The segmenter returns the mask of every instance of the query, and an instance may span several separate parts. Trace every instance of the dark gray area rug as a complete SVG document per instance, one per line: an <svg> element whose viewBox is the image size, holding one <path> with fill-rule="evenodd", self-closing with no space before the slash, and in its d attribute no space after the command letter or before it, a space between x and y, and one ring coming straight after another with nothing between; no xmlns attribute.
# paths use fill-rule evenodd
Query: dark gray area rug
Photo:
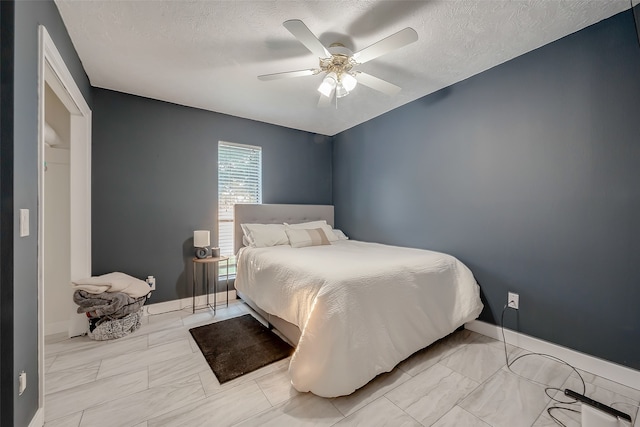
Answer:
<svg viewBox="0 0 640 427"><path fill-rule="evenodd" d="M242 316L198 327L189 330L221 385L224 383L289 356L293 353L294 348L284 341L252 316L248 314Z"/></svg>

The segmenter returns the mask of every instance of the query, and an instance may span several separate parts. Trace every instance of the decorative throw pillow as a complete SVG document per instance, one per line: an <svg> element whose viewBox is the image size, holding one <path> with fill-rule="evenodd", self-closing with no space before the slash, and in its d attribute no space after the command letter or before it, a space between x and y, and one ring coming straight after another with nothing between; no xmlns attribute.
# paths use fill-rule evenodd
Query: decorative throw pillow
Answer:
<svg viewBox="0 0 640 427"><path fill-rule="evenodd" d="M330 243L325 232L322 228L308 229L301 229L287 228L285 231L289 238L290 245L295 248L305 247L309 246L330 245Z"/></svg>
<svg viewBox="0 0 640 427"><path fill-rule="evenodd" d="M319 228L323 229L327 238L330 242L338 240L338 238L333 232L333 228L324 220L317 220L319 221L304 222L306 223L289 224L285 223L285 226L289 229L315 229Z"/></svg>

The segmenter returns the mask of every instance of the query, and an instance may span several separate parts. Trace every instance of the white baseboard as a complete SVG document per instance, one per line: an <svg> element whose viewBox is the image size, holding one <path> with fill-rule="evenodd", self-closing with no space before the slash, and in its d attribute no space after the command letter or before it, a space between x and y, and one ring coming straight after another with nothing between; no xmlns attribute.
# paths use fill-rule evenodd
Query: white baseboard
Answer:
<svg viewBox="0 0 640 427"><path fill-rule="evenodd" d="M153 315L160 314L192 307L193 303L192 297L157 303L146 304L144 307L144 315ZM226 306L226 292L218 292L215 296L217 300L217 307ZM206 304L206 295L200 295L195 298L196 307L204 307ZM229 302L230 302L236 299L236 290L229 290ZM209 303L213 306L214 294L209 294Z"/></svg>
<svg viewBox="0 0 640 427"><path fill-rule="evenodd" d="M28 426L29 427L42 427L44 424L44 408L40 406Z"/></svg>
<svg viewBox="0 0 640 427"><path fill-rule="evenodd" d="M544 353L561 359L568 363L576 368L580 369L629 387L637 389L640 382L640 371L592 356L584 353L542 340L514 331L505 328L504 331L507 343L521 348L531 352ZM477 320L465 324L465 328L474 332L502 341L501 327Z"/></svg>
<svg viewBox="0 0 640 427"><path fill-rule="evenodd" d="M60 333L64 332L68 332L69 326L68 321L61 321L57 322L52 322L44 324L44 335L46 336Z"/></svg>

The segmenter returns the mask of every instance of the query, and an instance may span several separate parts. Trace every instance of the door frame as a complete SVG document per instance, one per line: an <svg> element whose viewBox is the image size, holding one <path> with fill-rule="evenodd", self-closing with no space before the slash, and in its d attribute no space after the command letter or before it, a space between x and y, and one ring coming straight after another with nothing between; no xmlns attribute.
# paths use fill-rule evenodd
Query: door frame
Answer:
<svg viewBox="0 0 640 427"><path fill-rule="evenodd" d="M39 412L43 417L44 401L44 307L46 297L44 290L44 225L45 125L45 107L44 98L46 81L71 114L70 125L70 255L71 264L70 269L71 280L83 278L91 276L91 123L92 113L44 25L39 25L38 82L38 237L38 330Z"/></svg>
<svg viewBox="0 0 640 427"><path fill-rule="evenodd" d="M14 399L16 379L14 375L14 306L14 199L14 114L14 79L15 63L14 58L15 44L14 40L15 14L14 0L0 1L0 80L2 84L0 96L0 188L1 195L0 206L0 229L2 237L0 241L0 405L1 421L10 425L14 424Z"/></svg>

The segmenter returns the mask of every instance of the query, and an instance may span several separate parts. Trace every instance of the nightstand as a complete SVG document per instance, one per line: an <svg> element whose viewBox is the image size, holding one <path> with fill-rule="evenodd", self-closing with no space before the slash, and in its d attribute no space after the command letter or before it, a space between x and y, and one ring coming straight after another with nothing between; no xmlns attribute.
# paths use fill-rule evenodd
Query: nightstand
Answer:
<svg viewBox="0 0 640 427"><path fill-rule="evenodd" d="M225 279L226 289L226 305L228 308L229 296L229 256L221 256L219 257L210 257L201 259L197 258L192 258L193 270L192 293L193 310L191 311L195 314L196 309L207 308L213 308L215 315L217 302L217 289L214 289L214 299L213 306L210 305L209 298L210 291L209 287L210 279L210 266L213 265L215 274L218 274L219 269L218 268L220 262L226 262L226 275ZM204 279L206 291L206 306L196 307L196 297L195 293L197 278L197 266L201 264L204 275ZM215 286L215 277L214 279L214 288Z"/></svg>

